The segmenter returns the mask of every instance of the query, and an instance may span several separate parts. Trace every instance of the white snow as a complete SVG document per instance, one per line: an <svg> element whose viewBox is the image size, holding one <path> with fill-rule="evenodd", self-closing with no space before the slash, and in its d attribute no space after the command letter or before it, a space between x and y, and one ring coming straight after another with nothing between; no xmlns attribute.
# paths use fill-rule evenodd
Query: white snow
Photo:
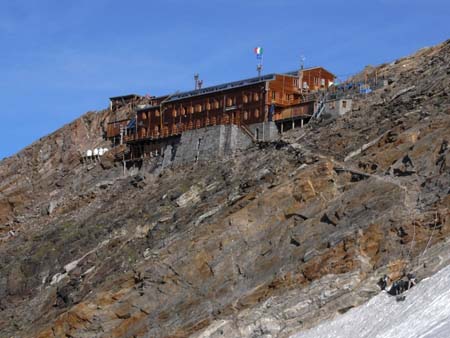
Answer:
<svg viewBox="0 0 450 338"><path fill-rule="evenodd" d="M397 302L395 298L383 292L373 298L368 302L314 328L291 336L291 338L450 338L450 266L443 269L431 277L420 282L413 288L404 294L407 298L403 301Z"/></svg>

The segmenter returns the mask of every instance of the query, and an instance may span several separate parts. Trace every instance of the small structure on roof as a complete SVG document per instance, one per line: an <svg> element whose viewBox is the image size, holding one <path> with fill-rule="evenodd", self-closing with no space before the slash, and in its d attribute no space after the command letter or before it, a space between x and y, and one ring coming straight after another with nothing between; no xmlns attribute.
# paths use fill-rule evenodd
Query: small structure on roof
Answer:
<svg viewBox="0 0 450 338"><path fill-rule="evenodd" d="M137 102L142 97L136 94L129 94L127 95L112 97L110 99L110 110L114 112L115 111L123 107L127 106L131 109L135 109L134 108Z"/></svg>

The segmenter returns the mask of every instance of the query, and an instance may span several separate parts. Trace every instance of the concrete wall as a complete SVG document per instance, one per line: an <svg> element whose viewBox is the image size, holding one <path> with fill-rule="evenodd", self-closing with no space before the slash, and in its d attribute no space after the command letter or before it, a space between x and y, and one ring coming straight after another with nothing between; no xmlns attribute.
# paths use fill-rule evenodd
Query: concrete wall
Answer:
<svg viewBox="0 0 450 338"><path fill-rule="evenodd" d="M206 161L222 158L230 155L239 150L243 150L249 147L253 142L249 135L236 125L217 125L183 132L179 141L163 146L161 162L162 167L168 167L173 164L178 165L188 163ZM267 122L249 125L248 128L255 136L259 135L259 141L272 141L278 139L279 135L277 127L274 122Z"/></svg>
<svg viewBox="0 0 450 338"><path fill-rule="evenodd" d="M279 139L280 136L275 122L264 122L262 123L258 123L249 125L248 127L258 141L273 141Z"/></svg>
<svg viewBox="0 0 450 338"><path fill-rule="evenodd" d="M340 99L336 100L326 101L325 106L323 114L331 115L332 116L336 117L342 115L352 110L352 99Z"/></svg>
<svg viewBox="0 0 450 338"><path fill-rule="evenodd" d="M252 141L249 136L244 133L237 125L218 125L184 132L181 137L180 143L176 146L176 152L173 161L175 165L186 163L200 161L206 161L223 157L232 154L237 150L241 150L246 148L251 145ZM166 149L164 156L171 156L172 152Z"/></svg>

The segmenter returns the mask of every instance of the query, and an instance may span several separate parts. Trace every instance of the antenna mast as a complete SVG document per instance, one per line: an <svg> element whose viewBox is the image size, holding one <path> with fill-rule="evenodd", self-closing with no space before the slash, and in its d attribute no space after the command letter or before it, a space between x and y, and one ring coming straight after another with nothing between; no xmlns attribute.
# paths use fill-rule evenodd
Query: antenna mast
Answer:
<svg viewBox="0 0 450 338"><path fill-rule="evenodd" d="M305 59L306 59L302 54L300 57L300 68L298 76L299 78L298 82L298 86L303 93L303 74Z"/></svg>
<svg viewBox="0 0 450 338"><path fill-rule="evenodd" d="M196 73L194 75L195 86L195 90L199 89L198 88L199 75L200 74Z"/></svg>
<svg viewBox="0 0 450 338"><path fill-rule="evenodd" d="M197 72L195 75L194 73L195 89L196 90L201 89L203 84L203 80L201 80L199 79L199 75Z"/></svg>

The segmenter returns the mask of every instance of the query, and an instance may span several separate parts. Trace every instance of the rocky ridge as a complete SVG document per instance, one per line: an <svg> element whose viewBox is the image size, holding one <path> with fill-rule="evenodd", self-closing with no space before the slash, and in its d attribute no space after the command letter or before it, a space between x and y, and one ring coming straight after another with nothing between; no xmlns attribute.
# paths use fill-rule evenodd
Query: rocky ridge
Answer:
<svg viewBox="0 0 450 338"><path fill-rule="evenodd" d="M280 142L258 144L227 159L162 169L160 158L151 159L125 176L109 155L97 163L81 163L79 149L103 145L101 126L110 116L108 111L88 114L0 163L0 336L21 337L286 337L360 304L379 292L375 282L384 272L397 279L406 271L416 271L420 279L449 264L450 152L448 144L450 125L450 45L449 41L435 47L424 49L412 56L377 68L392 80L389 85L357 100L353 111L337 120L322 120L285 134Z"/></svg>

